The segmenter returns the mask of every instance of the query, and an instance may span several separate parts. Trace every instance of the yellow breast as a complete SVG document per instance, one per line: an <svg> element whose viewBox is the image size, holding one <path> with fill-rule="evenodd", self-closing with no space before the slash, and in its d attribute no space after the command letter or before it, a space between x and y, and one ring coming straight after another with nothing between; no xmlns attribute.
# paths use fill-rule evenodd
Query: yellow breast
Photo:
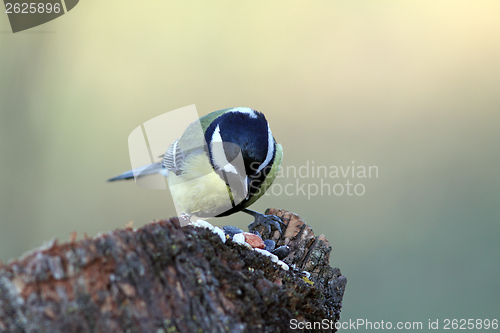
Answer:
<svg viewBox="0 0 500 333"><path fill-rule="evenodd" d="M175 204L178 211L191 215L195 215L201 217L213 217L231 208L231 194L226 184L213 170L205 153L201 154L195 154L186 158L183 169L188 170L177 176L171 171L168 176L169 187Z"/></svg>

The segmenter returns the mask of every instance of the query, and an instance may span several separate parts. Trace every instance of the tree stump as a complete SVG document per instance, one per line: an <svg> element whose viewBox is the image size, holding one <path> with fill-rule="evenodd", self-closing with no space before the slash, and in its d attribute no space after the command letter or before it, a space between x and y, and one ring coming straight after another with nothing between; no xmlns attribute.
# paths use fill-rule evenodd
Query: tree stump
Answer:
<svg viewBox="0 0 500 333"><path fill-rule="evenodd" d="M287 271L263 254L228 239L224 243L220 236L207 229L189 226L181 227L177 218L153 222L138 229L126 228L82 240L59 244L55 241L44 248L36 249L7 265L0 263L0 332L156 332L291 332L291 322L319 322L326 319L331 326L321 331L335 331L334 323L339 320L346 279L337 268L329 267L329 255L331 248L323 235L315 236L310 226L306 225L297 215L283 210L270 209L267 213L281 217L285 224L281 235L276 231L269 235L267 231L261 230L262 239L274 239L278 246L287 244L292 251L283 261L291 267Z"/></svg>

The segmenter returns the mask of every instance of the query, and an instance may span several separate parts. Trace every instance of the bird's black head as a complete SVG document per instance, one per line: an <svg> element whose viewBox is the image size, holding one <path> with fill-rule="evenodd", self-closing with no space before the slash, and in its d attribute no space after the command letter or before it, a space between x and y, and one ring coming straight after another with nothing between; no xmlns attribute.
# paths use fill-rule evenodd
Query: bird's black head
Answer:
<svg viewBox="0 0 500 333"><path fill-rule="evenodd" d="M209 145L208 153L213 167L216 172L222 170L230 174L237 174L240 178L248 176L250 195L252 194L252 188L258 189L260 184L265 178L269 172L274 161L275 151L275 142L265 116L260 112L247 108L242 107L229 110L214 120L207 129L205 133L205 137L206 141Z"/></svg>

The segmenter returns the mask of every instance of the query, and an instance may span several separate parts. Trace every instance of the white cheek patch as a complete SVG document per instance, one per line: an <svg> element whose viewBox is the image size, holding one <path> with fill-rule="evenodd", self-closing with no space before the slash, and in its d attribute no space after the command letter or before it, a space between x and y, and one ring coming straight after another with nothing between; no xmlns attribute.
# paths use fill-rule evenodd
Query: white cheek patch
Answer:
<svg viewBox="0 0 500 333"><path fill-rule="evenodd" d="M235 173L233 174L238 174L236 169L227 159L224 149L222 139L220 133L220 128L218 124L212 136L212 142L211 146L212 158L215 165L221 168L226 172Z"/></svg>
<svg viewBox="0 0 500 333"><path fill-rule="evenodd" d="M270 128L268 123L267 127L268 129L268 146L267 153L266 157L264 161L258 168L255 173L258 173L264 169L269 164L272 159L274 155L274 148L275 150L274 143L274 139Z"/></svg>

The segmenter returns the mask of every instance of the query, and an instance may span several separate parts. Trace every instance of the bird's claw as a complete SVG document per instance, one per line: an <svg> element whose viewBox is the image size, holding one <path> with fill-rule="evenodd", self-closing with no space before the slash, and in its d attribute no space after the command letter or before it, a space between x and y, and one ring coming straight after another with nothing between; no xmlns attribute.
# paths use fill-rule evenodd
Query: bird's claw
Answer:
<svg viewBox="0 0 500 333"><path fill-rule="evenodd" d="M256 227L260 225L264 226L267 230L270 235L273 227L278 230L281 235L281 228L280 223L284 225L280 218L274 215L266 215L259 213L255 215L254 214L255 220L248 227L250 232L254 231Z"/></svg>

